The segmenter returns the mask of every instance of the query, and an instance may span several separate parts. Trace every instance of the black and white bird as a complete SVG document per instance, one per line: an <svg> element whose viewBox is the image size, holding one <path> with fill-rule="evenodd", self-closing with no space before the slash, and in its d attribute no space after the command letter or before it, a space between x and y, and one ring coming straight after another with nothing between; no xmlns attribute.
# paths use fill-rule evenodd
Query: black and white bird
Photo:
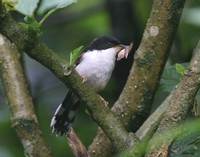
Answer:
<svg viewBox="0 0 200 157"><path fill-rule="evenodd" d="M94 91L98 92L105 88L106 85L110 78L115 65L115 61L120 59L123 58L127 58L129 52L132 47L132 44L129 46L122 45L119 40L116 39L112 37L104 36L102 37L96 38L96 39L92 41L88 47L83 50L76 62L75 69L78 73L83 79L84 82L89 84ZM69 90L63 101L59 106L56 111L51 121L51 127L53 128L52 132L54 132L57 134L62 134L66 133L70 130L71 124L74 120L76 113L77 110L79 106L79 101L77 97Z"/></svg>

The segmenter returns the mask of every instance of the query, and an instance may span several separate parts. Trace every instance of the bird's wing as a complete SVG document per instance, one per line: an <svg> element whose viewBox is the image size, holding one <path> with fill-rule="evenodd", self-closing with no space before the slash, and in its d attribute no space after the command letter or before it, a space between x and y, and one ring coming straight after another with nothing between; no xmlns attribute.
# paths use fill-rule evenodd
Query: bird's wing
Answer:
<svg viewBox="0 0 200 157"><path fill-rule="evenodd" d="M58 107L51 121L51 127L53 127L52 133L53 132L54 134L54 132L58 134L60 133L62 135L64 133L69 131L71 126L72 121L73 122L76 115L76 113L79 107L79 101L77 97L69 90L65 97L63 101ZM81 62L82 58L82 57L87 50L85 49L86 50L82 51L78 58L77 58L75 62L75 66L76 66Z"/></svg>

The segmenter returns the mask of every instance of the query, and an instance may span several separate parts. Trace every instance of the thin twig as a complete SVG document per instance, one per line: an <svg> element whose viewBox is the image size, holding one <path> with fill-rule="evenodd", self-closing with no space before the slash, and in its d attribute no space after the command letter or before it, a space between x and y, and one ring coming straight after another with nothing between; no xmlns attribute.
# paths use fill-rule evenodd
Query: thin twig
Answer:
<svg viewBox="0 0 200 157"><path fill-rule="evenodd" d="M76 156L74 157L90 157L88 153L87 152L86 148L85 147L77 136L72 127L70 131L70 132L66 134L67 140L68 143L72 150L74 155Z"/></svg>

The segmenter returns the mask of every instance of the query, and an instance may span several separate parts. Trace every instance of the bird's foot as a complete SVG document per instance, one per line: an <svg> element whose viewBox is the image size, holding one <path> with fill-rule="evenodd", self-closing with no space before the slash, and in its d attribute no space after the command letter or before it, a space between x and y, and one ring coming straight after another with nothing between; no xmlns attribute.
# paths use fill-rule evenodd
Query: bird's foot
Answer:
<svg viewBox="0 0 200 157"><path fill-rule="evenodd" d="M82 83L85 83L87 80L87 78L84 74L82 77Z"/></svg>
<svg viewBox="0 0 200 157"><path fill-rule="evenodd" d="M101 96L99 95L100 98L103 102L106 107L107 107L109 103Z"/></svg>

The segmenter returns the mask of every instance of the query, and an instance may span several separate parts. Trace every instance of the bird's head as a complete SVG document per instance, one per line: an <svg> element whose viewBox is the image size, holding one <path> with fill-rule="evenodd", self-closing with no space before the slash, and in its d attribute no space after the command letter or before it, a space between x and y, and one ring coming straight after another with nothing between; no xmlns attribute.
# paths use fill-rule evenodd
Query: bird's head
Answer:
<svg viewBox="0 0 200 157"><path fill-rule="evenodd" d="M119 60L123 58L127 58L128 54L130 51L132 47L132 42L129 46L121 44L120 41L113 37L107 36L101 36L103 37L95 38L85 50L85 52L87 51L100 50L98 51L103 50L104 50L112 48L115 50L116 54L116 59Z"/></svg>

